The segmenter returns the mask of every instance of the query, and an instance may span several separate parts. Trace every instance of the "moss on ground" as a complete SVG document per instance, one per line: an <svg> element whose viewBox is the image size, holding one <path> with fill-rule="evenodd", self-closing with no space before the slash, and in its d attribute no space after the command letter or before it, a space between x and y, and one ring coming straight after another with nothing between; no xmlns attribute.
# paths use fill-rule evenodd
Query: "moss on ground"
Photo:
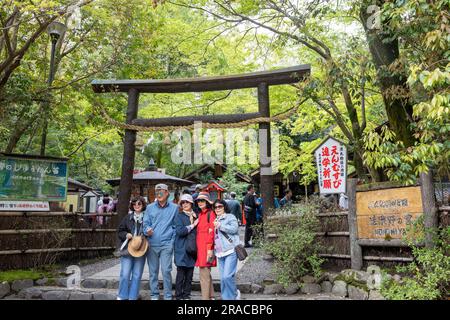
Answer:
<svg viewBox="0 0 450 320"><path fill-rule="evenodd" d="M366 283L365 282L356 280L354 277L345 275L339 274L335 279L334 281L341 280L339 281L343 281L347 283L347 285L351 285L358 288L362 289L368 292L369 290Z"/></svg>
<svg viewBox="0 0 450 320"><path fill-rule="evenodd" d="M0 282L2 282L6 281L10 283L16 280L23 280L27 279L36 280L41 279L45 277L51 277L52 275L51 273L47 271L37 270L29 269L31 270L22 270L18 269L20 270L11 270L0 272Z"/></svg>

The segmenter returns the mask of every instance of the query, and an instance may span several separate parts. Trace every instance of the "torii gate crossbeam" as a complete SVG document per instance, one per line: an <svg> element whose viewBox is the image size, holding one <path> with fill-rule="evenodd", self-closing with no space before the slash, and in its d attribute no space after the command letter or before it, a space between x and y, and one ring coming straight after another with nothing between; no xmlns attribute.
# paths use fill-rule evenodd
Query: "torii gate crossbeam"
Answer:
<svg viewBox="0 0 450 320"><path fill-rule="evenodd" d="M183 79L143 80L95 80L91 83L95 93L118 92L124 92L128 94L128 106L126 116L126 124L153 127L192 125L195 121L220 124L235 122L262 117L270 117L269 86L295 83L306 79L310 73L310 65L299 65L288 68L237 75ZM169 118L139 119L137 117L140 93L172 93L229 90L255 87L258 91L258 112L254 113L175 117ZM125 133L121 180L119 189L118 210L119 219L128 213L128 205L131 197L132 181L135 158L135 151L136 131L126 129ZM271 157L270 140L270 122L263 122L259 124L260 132L267 132L267 135L260 135L260 173L264 168L266 172L271 172L271 160L268 164L261 161L265 157ZM261 174L260 187L263 200L267 209L273 207L273 174Z"/></svg>

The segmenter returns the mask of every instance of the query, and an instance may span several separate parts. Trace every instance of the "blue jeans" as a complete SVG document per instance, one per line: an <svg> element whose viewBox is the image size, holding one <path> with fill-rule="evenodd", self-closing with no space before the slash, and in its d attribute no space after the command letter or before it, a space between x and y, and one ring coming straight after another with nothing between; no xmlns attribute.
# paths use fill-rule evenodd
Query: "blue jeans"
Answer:
<svg viewBox="0 0 450 320"><path fill-rule="evenodd" d="M223 300L235 300L237 297L237 291L235 275L237 270L237 256L235 252L226 256L218 258L219 266L219 270L221 279L220 284L221 282L221 295Z"/></svg>
<svg viewBox="0 0 450 320"><path fill-rule="evenodd" d="M164 246L158 247L151 246L149 251L148 258L149 274L150 281L149 281L151 297L153 299L159 298L159 290L158 279L160 263L161 263L161 269L163 277L164 297L165 300L172 300L172 276L171 276L173 257L173 244L168 246Z"/></svg>
<svg viewBox="0 0 450 320"><path fill-rule="evenodd" d="M145 264L145 254L144 256L137 258L129 256L121 257L121 267L119 283L119 288L118 297L123 300L137 300L139 295L140 283L142 277L143 271Z"/></svg>

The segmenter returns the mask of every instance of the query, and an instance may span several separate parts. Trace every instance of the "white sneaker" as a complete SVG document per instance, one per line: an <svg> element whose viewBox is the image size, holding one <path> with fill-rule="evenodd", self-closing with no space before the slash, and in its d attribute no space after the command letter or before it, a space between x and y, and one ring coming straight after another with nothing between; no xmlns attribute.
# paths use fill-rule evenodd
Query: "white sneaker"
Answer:
<svg viewBox="0 0 450 320"><path fill-rule="evenodd" d="M241 293L239 289L237 289L237 293L236 300L241 300Z"/></svg>

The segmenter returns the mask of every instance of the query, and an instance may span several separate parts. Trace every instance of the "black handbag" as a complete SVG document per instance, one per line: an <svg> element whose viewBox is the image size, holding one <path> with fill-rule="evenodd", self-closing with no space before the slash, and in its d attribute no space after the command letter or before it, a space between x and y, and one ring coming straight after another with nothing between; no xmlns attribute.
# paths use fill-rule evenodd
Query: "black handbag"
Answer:
<svg viewBox="0 0 450 320"><path fill-rule="evenodd" d="M195 257L197 256L197 251L196 236L196 232L197 231L193 230L186 236L186 251L190 256Z"/></svg>
<svg viewBox="0 0 450 320"><path fill-rule="evenodd" d="M248 254L246 250L242 244L240 244L236 246L235 245L234 249L236 253L238 260L241 261L245 260L247 258ZM229 236L228 235L228 234L220 230L219 230L226 238L232 245L233 243L233 242Z"/></svg>
<svg viewBox="0 0 450 320"><path fill-rule="evenodd" d="M113 255L116 257L123 257L130 256L128 249L128 247L126 245L127 244L129 240L127 238L122 244L120 248L119 248L115 251L114 251ZM124 248L125 246L127 247L125 248ZM125 249L122 249L123 248Z"/></svg>
<svg viewBox="0 0 450 320"><path fill-rule="evenodd" d="M245 260L247 258L248 254L246 250L242 244L240 244L235 247L235 251L238 259L241 261Z"/></svg>

